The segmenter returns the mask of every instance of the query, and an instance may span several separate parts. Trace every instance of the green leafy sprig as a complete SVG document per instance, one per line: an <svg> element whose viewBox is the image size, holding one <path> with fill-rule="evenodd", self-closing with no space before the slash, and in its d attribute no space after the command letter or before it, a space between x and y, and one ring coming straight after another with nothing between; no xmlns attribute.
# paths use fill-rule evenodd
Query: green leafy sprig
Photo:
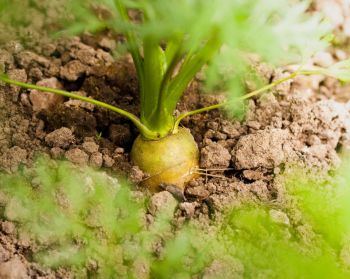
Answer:
<svg viewBox="0 0 350 279"><path fill-rule="evenodd" d="M219 0L172 0L168 1L158 0L110 0L94 1L74 1L72 10L76 20L69 24L65 32L94 31L109 28L124 35L126 40L125 44L132 56L138 77L140 92L140 114L139 118L121 109L96 101L95 104L117 112L128 118L137 126L144 137L150 139L157 139L176 132L181 119L175 117L174 113L178 102L191 81L195 78L196 74L205 68L207 84L210 88L220 85L234 100L241 96L244 90L241 80L243 73L248 71L246 56L252 53L256 54L264 61L279 64L302 61L306 57L326 46L326 42L322 39L328 31L328 27L317 14L311 16L305 15L309 3L305 1L291 4L289 0L247 0L243 1ZM76 98L71 94L40 88L46 92L50 92ZM100 8L108 12L104 16L95 11ZM2 76L1 80L9 83L14 82ZM202 112L199 110L188 114ZM204 111L217 108L211 107ZM17 85L26 86L17 82ZM35 88L31 85L26 88Z"/></svg>

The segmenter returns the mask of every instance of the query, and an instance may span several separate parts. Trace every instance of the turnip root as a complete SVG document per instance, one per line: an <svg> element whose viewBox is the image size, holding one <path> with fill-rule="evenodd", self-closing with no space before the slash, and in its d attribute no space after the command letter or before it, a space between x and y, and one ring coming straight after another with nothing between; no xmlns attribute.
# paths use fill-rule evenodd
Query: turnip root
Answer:
<svg viewBox="0 0 350 279"><path fill-rule="evenodd" d="M180 128L176 134L172 134L159 140L146 140L140 135L134 142L131 153L131 158L134 164L138 166L141 170L150 175L151 176L141 183L153 192L158 191L160 184L171 184L183 189L186 183L196 176L196 172L199 166L199 154L198 147L193 137L188 129L184 128Z"/></svg>

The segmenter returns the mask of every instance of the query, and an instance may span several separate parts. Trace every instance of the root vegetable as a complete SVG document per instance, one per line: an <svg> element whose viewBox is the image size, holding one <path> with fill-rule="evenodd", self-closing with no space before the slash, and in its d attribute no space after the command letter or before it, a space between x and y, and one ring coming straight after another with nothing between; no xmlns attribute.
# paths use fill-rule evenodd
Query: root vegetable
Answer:
<svg viewBox="0 0 350 279"><path fill-rule="evenodd" d="M142 170L151 176L141 183L152 191L159 191L159 185L163 183L175 185L180 188L184 188L185 183L189 181L197 175L195 173L198 168L199 154L198 147L193 137L188 129L184 128L180 128L176 134L172 134L159 140L149 140L145 139L140 135L135 141L132 148L131 155L133 163L139 166L141 170Z"/></svg>

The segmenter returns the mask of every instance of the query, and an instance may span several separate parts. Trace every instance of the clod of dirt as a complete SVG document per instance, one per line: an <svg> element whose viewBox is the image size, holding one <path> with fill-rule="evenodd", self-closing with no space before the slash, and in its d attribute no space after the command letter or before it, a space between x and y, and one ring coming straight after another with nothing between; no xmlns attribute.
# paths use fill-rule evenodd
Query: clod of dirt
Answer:
<svg viewBox="0 0 350 279"><path fill-rule="evenodd" d="M269 212L270 217L272 221L276 223L285 225L289 226L290 225L290 221L288 215L285 213L279 210L271 209Z"/></svg>
<svg viewBox="0 0 350 279"><path fill-rule="evenodd" d="M237 121L233 122L223 119L221 121L221 129L220 127L221 132L226 134L228 137L229 138L236 138L240 136L241 134L241 130L240 132L241 126L241 124Z"/></svg>
<svg viewBox="0 0 350 279"><path fill-rule="evenodd" d="M183 211L185 213L186 217L191 218L194 216L196 207L200 206L199 205L199 203L195 202L183 202L179 204L179 209Z"/></svg>
<svg viewBox="0 0 350 279"><path fill-rule="evenodd" d="M267 178L262 171L254 170L244 170L242 173L244 177L245 178L249 180L263 180Z"/></svg>
<svg viewBox="0 0 350 279"><path fill-rule="evenodd" d="M18 258L20 257L15 257L10 260L6 262L0 264L0 278L5 279L25 279L30 278L27 273L27 268L23 262Z"/></svg>
<svg viewBox="0 0 350 279"><path fill-rule="evenodd" d="M24 50L16 54L15 57L16 61L18 65L24 68L34 68L39 66L40 67L48 68L50 64L50 61L46 58L31 51Z"/></svg>
<svg viewBox="0 0 350 279"><path fill-rule="evenodd" d="M102 153L98 152L94 152L96 153L91 154L89 160L89 164L91 167L98 168L102 167L103 163L103 157Z"/></svg>
<svg viewBox="0 0 350 279"><path fill-rule="evenodd" d="M43 120L46 126L47 130L52 131L58 129L62 127L67 127L72 129L77 137L88 137L96 135L96 127L97 125L95 117L90 113L83 110L80 110L65 106L62 104L56 107L52 110L41 111L38 116L39 118Z"/></svg>
<svg viewBox="0 0 350 279"><path fill-rule="evenodd" d="M74 143L75 139L75 138L72 132L69 128L63 127L61 128L56 130L46 135L45 140L45 141L49 146L54 147L66 148L73 143Z"/></svg>
<svg viewBox="0 0 350 279"><path fill-rule="evenodd" d="M98 152L99 148L99 145L97 144L93 141L87 140L89 141L84 141L84 144L83 142L82 147L87 153L92 154Z"/></svg>
<svg viewBox="0 0 350 279"><path fill-rule="evenodd" d="M244 278L243 273L244 275L244 265L238 260L230 257L226 257L229 258L224 260L218 261L220 260L214 260L209 267L207 267L204 273L202 278L205 279L226 278L235 278L237 279Z"/></svg>
<svg viewBox="0 0 350 279"><path fill-rule="evenodd" d="M74 99L70 99L64 103L65 106L75 108L77 109L78 108L84 109L91 112L95 109L95 105L90 103L88 103L84 101ZM82 91L76 91L78 92L73 92L74 94L86 97L87 96L86 92Z"/></svg>
<svg viewBox="0 0 350 279"><path fill-rule="evenodd" d="M61 78L65 79L69 81L75 81L79 78L83 76L86 72L87 70L87 66L86 66L79 61L78 60L74 60L69 62L60 69L60 74Z"/></svg>
<svg viewBox="0 0 350 279"><path fill-rule="evenodd" d="M0 243L0 263L2 263L6 261L8 261L8 260L11 256L10 250L9 252L8 249L6 249L4 245Z"/></svg>
<svg viewBox="0 0 350 279"><path fill-rule="evenodd" d="M186 190L186 194L190 196L195 197L200 199L204 199L208 197L210 193L209 192L209 191L205 189L204 184L203 186L191 187L187 187Z"/></svg>
<svg viewBox="0 0 350 279"><path fill-rule="evenodd" d="M103 157L103 166L109 168L113 166L115 162L115 161L112 157L107 154L104 154Z"/></svg>
<svg viewBox="0 0 350 279"><path fill-rule="evenodd" d="M61 103L63 103L65 98L62 96L50 93L38 91L39 90L31 90L29 96L32 106L34 112L38 112L38 111L50 109L56 106ZM63 89L63 87L61 83L54 77L46 79L38 81L36 85L41 86L58 89Z"/></svg>
<svg viewBox="0 0 350 279"><path fill-rule="evenodd" d="M15 234L16 230L15 224L13 222L7 221L5 221L1 223L1 230L8 235L12 235Z"/></svg>
<svg viewBox="0 0 350 279"><path fill-rule="evenodd" d="M13 172L17 171L20 164L26 162L27 156L28 154L26 150L19 147L18 146L14 146L6 151L4 153L0 158L0 169L9 172Z"/></svg>
<svg viewBox="0 0 350 279"><path fill-rule="evenodd" d="M139 184L146 176L138 166L133 166L130 171L130 172L129 176L131 181L136 184Z"/></svg>
<svg viewBox="0 0 350 279"><path fill-rule="evenodd" d="M174 198L172 194L167 191L164 191L157 193L152 196L150 202L148 206L148 212L154 216L155 216L163 212L174 212L175 209L178 203L176 199Z"/></svg>
<svg viewBox="0 0 350 279"><path fill-rule="evenodd" d="M9 70L7 74L8 74L9 78L12 79L22 82L26 82L27 80L27 74L25 70L21 69L12 69L14 70ZM12 101L16 102L18 99L19 93L21 89L21 87L13 85L8 85L6 86L10 89L8 93L10 93L12 96Z"/></svg>
<svg viewBox="0 0 350 279"><path fill-rule="evenodd" d="M50 153L53 159L62 159L64 155L65 151L62 148L58 147L54 147L50 149Z"/></svg>
<svg viewBox="0 0 350 279"><path fill-rule="evenodd" d="M86 65L90 65L91 66L95 65L99 62L96 58L95 56L96 52L93 48L80 43L79 45L81 48L71 54L73 57L74 58L78 59L81 62Z"/></svg>
<svg viewBox="0 0 350 279"><path fill-rule="evenodd" d="M229 151L224 147L218 143L213 142L201 149L201 164L200 164L202 168L224 167L228 167L230 164L231 156Z"/></svg>
<svg viewBox="0 0 350 279"><path fill-rule="evenodd" d="M247 185L250 191L251 192L256 195L259 199L263 201L267 201L270 199L271 195L271 194L267 186L267 183L261 180L257 180L259 181L255 181L252 183Z"/></svg>
<svg viewBox="0 0 350 279"><path fill-rule="evenodd" d="M14 64L14 58L11 53L3 49L1 49L0 52L0 70L3 71L3 72L12 68Z"/></svg>
<svg viewBox="0 0 350 279"><path fill-rule="evenodd" d="M89 157L87 153L82 150L78 148L74 148L69 150L65 153L65 158L74 163L80 165L85 165L88 163L89 159Z"/></svg>
<svg viewBox="0 0 350 279"><path fill-rule="evenodd" d="M130 146L130 145L132 141L132 135L130 130L130 126L129 128L128 125L113 124L109 126L109 131L108 136L111 141L116 145L118 146L125 147Z"/></svg>
<svg viewBox="0 0 350 279"><path fill-rule="evenodd" d="M266 168L272 168L279 165L287 160L288 156L292 153L292 150L288 143L289 131L280 129L273 129L271 130L263 130L253 134L249 134L242 137L238 140L233 156L233 159L235 166L238 170L245 169L252 169L261 167Z"/></svg>

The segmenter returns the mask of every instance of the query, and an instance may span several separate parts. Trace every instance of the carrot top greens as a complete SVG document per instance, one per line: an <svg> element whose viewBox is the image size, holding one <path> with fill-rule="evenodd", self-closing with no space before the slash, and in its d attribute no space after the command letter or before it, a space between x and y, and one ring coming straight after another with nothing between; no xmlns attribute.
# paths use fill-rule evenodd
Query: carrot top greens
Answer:
<svg viewBox="0 0 350 279"><path fill-rule="evenodd" d="M91 1L69 1L74 17L63 31L67 33L80 33L84 31L97 31L108 28L124 35L124 47L131 53L135 66L140 88L140 116L137 117L119 108L86 98L84 100L117 112L128 118L135 124L146 139L157 139L176 132L181 119L189 115L231 104L245 92L241 76L248 71L252 71L247 58L251 54L257 54L261 60L276 64L285 64L293 62L301 62L315 52L324 48L327 44L323 38L327 37L328 27L319 14L307 15L308 1L292 3L287 0L177 0L103 0ZM231 102L181 114L177 119L174 115L177 104L186 89L197 73L203 70L205 72L206 84L209 89L220 87L221 91L226 92ZM13 81L3 76L2 80L9 83L81 99L83 98L67 92L38 87ZM269 85L259 92L270 88Z"/></svg>
<svg viewBox="0 0 350 279"><path fill-rule="evenodd" d="M292 6L286 1L241 1L219 0L205 1L201 0L153 1L146 0L140 1L119 0L111 1L99 1L108 7L111 14L109 20L101 20L90 25L93 30L108 27L124 34L126 38L126 45L133 58L140 86L140 96L141 102L140 119L143 124L160 137L167 135L174 130L176 121L174 115L177 103L191 81L204 65L208 65L207 74L211 86L215 86L221 82L220 74L228 69L230 76L223 87L229 89L238 90L237 83L241 73L245 70L245 53L257 53L266 60L276 62L281 60L288 61L299 59L304 55L307 49L314 51L321 49L326 45L319 38L325 34L326 26L320 23L320 16L306 17L304 13L307 7L306 2ZM72 26L70 30L87 29L79 23ZM135 17L131 20L128 12L132 9ZM287 8L290 9L287 17L285 13Z"/></svg>

